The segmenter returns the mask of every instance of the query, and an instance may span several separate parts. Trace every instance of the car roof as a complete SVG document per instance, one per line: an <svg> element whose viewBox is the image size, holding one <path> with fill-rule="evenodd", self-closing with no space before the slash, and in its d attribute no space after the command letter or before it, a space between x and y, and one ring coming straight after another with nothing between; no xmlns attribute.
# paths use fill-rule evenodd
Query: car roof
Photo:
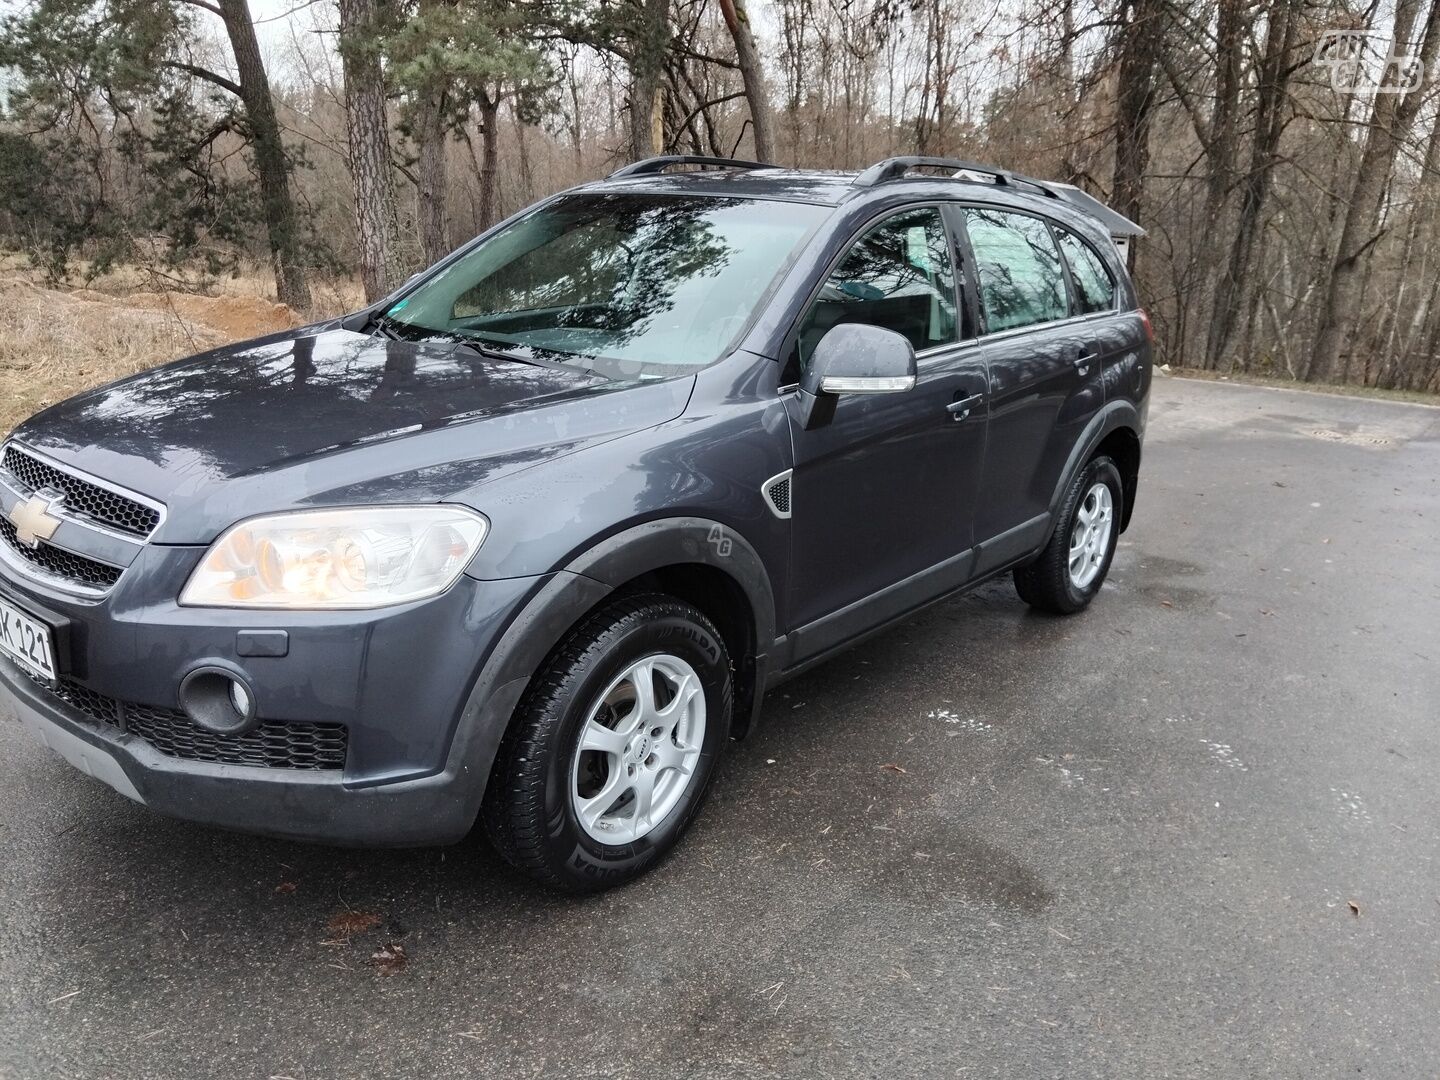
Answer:
<svg viewBox="0 0 1440 1080"><path fill-rule="evenodd" d="M992 171L977 165L963 170L967 175L942 176L913 174L891 165L889 175L876 173L889 163L882 163L864 172L792 169L743 163L701 171L663 172L665 162L685 164L689 159L656 158L586 185L573 190L588 192L715 196L795 202L832 207L858 202L893 202L902 191L909 198L978 202L1029 210L1065 221L1082 223L1112 235L1144 236L1143 229L1073 185L1033 180L994 170L995 182L975 173ZM896 165L932 159L891 159ZM653 161L659 168L645 169Z"/></svg>
<svg viewBox="0 0 1440 1080"><path fill-rule="evenodd" d="M583 185L580 190L667 194L695 194L779 200L837 207L853 194L857 172L817 171L766 167L751 169L720 169L705 171L616 176Z"/></svg>

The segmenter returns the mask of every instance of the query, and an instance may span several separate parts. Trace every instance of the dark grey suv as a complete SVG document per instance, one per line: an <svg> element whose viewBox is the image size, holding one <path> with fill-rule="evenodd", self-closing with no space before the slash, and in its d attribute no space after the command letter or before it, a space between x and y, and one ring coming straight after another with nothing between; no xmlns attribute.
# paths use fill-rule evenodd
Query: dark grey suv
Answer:
<svg viewBox="0 0 1440 1080"><path fill-rule="evenodd" d="M0 458L0 704L73 765L156 810L197 821L280 836L362 844L421 844L459 840L481 819L507 859L556 887L591 889L633 878L673 845L697 811L723 746L752 728L765 689L920 606L1008 570L1028 603L1056 613L1081 610L1099 589L1134 503L1151 368L1150 332L1110 235L1126 222L1077 191L958 161L892 158L857 175L801 172L717 159L656 158L557 196L501 224L368 311L151 370L55 406L18 428Z"/></svg>

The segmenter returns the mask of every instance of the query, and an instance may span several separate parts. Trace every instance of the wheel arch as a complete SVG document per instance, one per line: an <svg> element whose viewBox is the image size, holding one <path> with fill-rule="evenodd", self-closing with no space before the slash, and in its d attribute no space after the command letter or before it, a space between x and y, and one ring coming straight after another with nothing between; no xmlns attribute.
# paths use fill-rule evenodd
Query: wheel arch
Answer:
<svg viewBox="0 0 1440 1080"><path fill-rule="evenodd" d="M600 542L566 565L567 570L603 584L609 591L606 596L652 591L664 592L696 607L715 623L730 654L735 676L735 705L731 734L740 738L751 729L762 697L769 651L775 639L775 603L769 575L759 554L741 534L729 526L710 519L687 517L660 519L629 528Z"/></svg>
<svg viewBox="0 0 1440 1080"><path fill-rule="evenodd" d="M696 607L715 623L731 655L735 676L735 703L731 734L740 738L752 727L759 708L775 635L775 610L772 587L762 559L748 541L731 527L709 519L688 517L653 520L615 533L597 542L551 575L507 628L486 673L491 686L531 677L572 629L596 609L619 596L649 591L662 591Z"/></svg>
<svg viewBox="0 0 1440 1080"><path fill-rule="evenodd" d="M1130 400L1118 399L1107 403L1089 423L1071 451L1049 504L1052 521L1066 492L1080 470L1099 453L1105 453L1114 458L1122 477L1124 496L1120 527L1122 533L1128 528L1135 500L1141 454L1141 432L1143 423L1139 412Z"/></svg>

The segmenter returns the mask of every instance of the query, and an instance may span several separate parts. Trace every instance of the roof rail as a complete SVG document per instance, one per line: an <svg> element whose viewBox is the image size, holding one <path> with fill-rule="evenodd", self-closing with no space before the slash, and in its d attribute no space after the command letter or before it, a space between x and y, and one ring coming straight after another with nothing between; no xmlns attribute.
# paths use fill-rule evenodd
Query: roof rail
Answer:
<svg viewBox="0 0 1440 1080"><path fill-rule="evenodd" d="M996 185L1008 186L1021 185L1032 189L1042 195L1065 203L1081 213L1098 220L1114 236L1129 236L1140 237L1146 235L1145 229L1112 209L1075 185L1038 179L991 166L955 159L921 156L901 156L882 160L861 172L852 183L857 187L871 187L903 178L909 169L916 167L938 168L992 177Z"/></svg>
<svg viewBox="0 0 1440 1080"><path fill-rule="evenodd" d="M994 166L956 159L925 156L900 156L882 160L863 171L853 182L854 186L869 187L903 178L911 168L924 167L968 172L993 177L995 184L1009 186L1020 184L1033 188L1043 195L1059 198L1044 182Z"/></svg>
<svg viewBox="0 0 1440 1080"><path fill-rule="evenodd" d="M647 158L627 165L609 174L607 179L642 175L657 174L672 166L679 165L704 165L718 168L749 169L773 168L772 165L749 160L693 155L661 155Z"/></svg>

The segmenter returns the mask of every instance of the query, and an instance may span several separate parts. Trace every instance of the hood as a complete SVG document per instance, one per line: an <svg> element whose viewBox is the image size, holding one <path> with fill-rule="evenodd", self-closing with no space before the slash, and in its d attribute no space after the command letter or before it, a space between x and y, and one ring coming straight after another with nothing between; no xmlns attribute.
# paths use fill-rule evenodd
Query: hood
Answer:
<svg viewBox="0 0 1440 1080"><path fill-rule="evenodd" d="M206 543L235 520L260 513L316 505L439 501L494 477L674 418L683 411L694 378L619 383L585 372L482 357L469 349L375 338L337 328L245 342L151 370L74 397L39 414L18 428L14 438L58 461L165 503L168 515L153 540L162 543Z"/></svg>

